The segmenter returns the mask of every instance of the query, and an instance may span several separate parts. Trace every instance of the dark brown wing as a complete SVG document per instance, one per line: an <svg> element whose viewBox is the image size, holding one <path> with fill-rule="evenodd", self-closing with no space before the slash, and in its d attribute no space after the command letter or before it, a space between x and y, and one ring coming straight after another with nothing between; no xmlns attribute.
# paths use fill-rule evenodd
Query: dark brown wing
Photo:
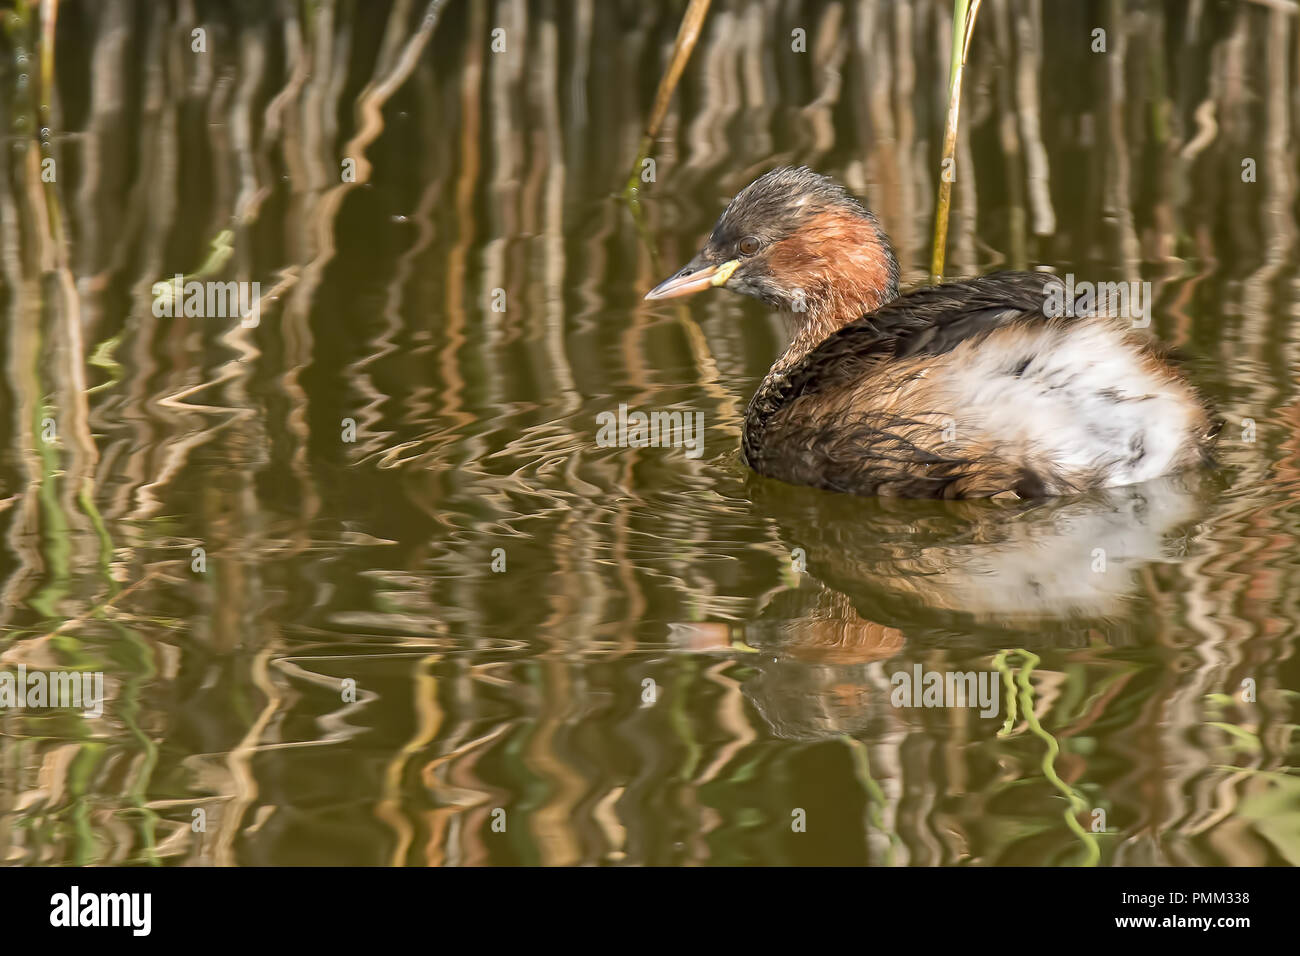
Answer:
<svg viewBox="0 0 1300 956"><path fill-rule="evenodd" d="M943 354L970 340L1011 324L1047 321L1048 283L1061 281L1048 274L1007 272L920 289L900 297L831 335L786 374L769 378L755 395L747 413L744 446L745 458L756 471L792 482L859 494L897 494L913 497L940 497L990 494L1005 487L1027 497L1042 493L1040 479L1014 463L950 457L913 444L916 423L867 408L829 422L802 419L791 406L802 397L857 384L879 365L902 358Z"/></svg>
<svg viewBox="0 0 1300 956"><path fill-rule="evenodd" d="M1048 283L1061 283L1058 277L1043 273L1003 272L982 277L920 288L891 301L873 313L845 326L822 342L788 376L795 395L821 384L830 385L859 376L864 365L927 354L937 355L949 352L964 342L1010 324L1047 320Z"/></svg>

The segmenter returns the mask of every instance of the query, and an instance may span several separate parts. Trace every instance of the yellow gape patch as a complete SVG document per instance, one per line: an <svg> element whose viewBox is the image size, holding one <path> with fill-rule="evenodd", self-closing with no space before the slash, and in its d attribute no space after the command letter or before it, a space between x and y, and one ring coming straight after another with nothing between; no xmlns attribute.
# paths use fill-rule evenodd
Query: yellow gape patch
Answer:
<svg viewBox="0 0 1300 956"><path fill-rule="evenodd" d="M731 260L718 267L717 271L711 280L711 286L721 286L725 284L740 264L740 260Z"/></svg>

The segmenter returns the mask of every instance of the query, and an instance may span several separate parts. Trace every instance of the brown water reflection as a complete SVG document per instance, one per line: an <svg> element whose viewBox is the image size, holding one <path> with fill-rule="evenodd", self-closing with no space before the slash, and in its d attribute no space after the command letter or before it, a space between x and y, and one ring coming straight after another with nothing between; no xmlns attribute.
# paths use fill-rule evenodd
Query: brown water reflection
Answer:
<svg viewBox="0 0 1300 956"><path fill-rule="evenodd" d="M0 281L5 379L0 395L0 668L102 670L109 698L99 720L66 710L0 709L0 852L6 862L489 864L493 863L1300 864L1296 644L1300 563L1296 219L1297 18L1280 4L985 0L968 80L948 269L955 274L1040 264L1090 280L1150 280L1158 302L1153 331L1178 349L1225 421L1219 471L1059 503L862 502L751 477L735 454L743 405L780 347L780 326L756 306L718 294L676 311L640 302L666 262L685 261L731 193L772 164L803 161L845 180L879 211L912 283L925 272L945 83L949 4L922 0L840 3L717 0L655 148L656 178L640 190L644 233L619 198L684 4L631 2L231 3L62 2L48 92L30 4L9 3L0 73ZM261 321L154 315L153 284L177 274L262 283ZM619 407L704 413L705 453L598 446L597 416ZM987 672L1011 690L998 710L893 707L891 676L915 669Z"/></svg>

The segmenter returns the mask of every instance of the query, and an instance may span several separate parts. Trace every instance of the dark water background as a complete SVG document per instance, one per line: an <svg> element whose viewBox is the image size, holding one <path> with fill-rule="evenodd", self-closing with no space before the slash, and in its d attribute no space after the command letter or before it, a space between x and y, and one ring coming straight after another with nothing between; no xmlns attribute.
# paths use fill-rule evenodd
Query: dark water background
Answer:
<svg viewBox="0 0 1300 956"><path fill-rule="evenodd" d="M1158 305L1151 331L1174 348L1224 421L1220 470L1063 502L948 504L854 500L750 477L736 455L743 405L782 346L781 325L754 302L715 292L677 308L641 302L645 290L690 256L729 196L773 164L802 162L842 179L870 203L897 244L908 285L924 279L947 79L951 5L923 0L840 3L716 0L654 149L655 178L640 189L641 224L620 197L685 5L619 0L173 2L64 0L49 44L32 3L0 3L0 316L0 668L102 670L109 699L99 720L67 710L0 709L0 859L8 863L304 864L1300 864L1297 623L1300 609L1297 215L1300 30L1287 2L984 0L966 83L948 274L1042 265L1087 280L1149 280ZM261 321L153 315L153 284L177 274L262 283ZM967 707L894 708L890 676L916 668L989 673L1014 688L991 719ZM596 416L619 407L704 413L706 451L598 447Z"/></svg>

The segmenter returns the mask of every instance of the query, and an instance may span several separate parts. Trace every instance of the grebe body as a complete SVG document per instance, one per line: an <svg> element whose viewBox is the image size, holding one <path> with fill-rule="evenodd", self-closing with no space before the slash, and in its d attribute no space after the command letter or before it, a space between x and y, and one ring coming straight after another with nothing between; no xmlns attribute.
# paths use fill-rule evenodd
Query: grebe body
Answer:
<svg viewBox="0 0 1300 956"><path fill-rule="evenodd" d="M647 295L648 299L672 298L719 286L753 296L780 310L790 330L790 343L755 393L745 415L742 444L745 460L756 472L788 482L861 495L950 498L1054 496L1140 482L1206 462L1212 430L1207 410L1192 388L1132 322L1092 307L1060 310L1062 280L1049 274L1009 272L922 288L899 297L897 260L875 217L840 186L805 168L770 171L740 192L729 204L697 257Z"/></svg>

